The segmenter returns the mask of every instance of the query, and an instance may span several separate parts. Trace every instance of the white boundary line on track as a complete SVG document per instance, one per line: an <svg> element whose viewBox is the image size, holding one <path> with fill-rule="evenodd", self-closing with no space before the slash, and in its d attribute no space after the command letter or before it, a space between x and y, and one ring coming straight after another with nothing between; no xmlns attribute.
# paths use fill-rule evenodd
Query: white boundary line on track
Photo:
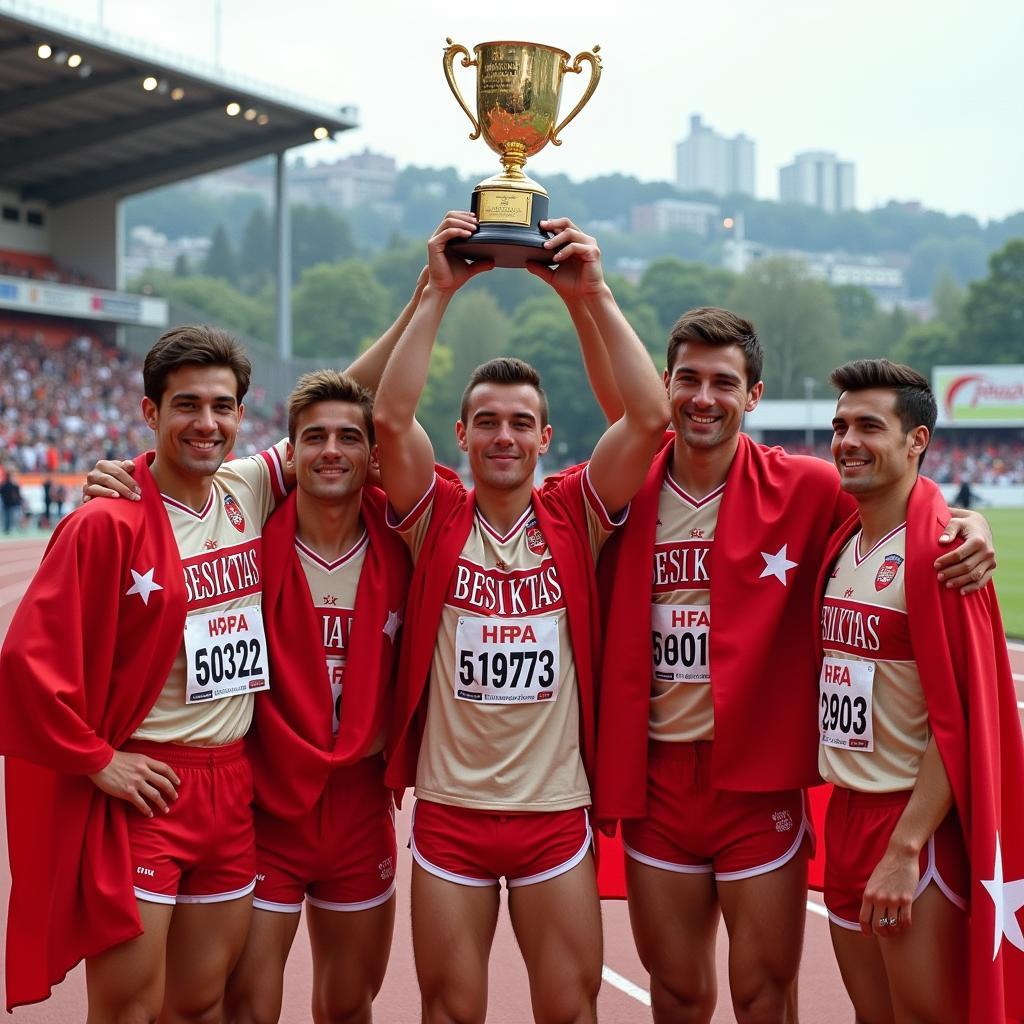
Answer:
<svg viewBox="0 0 1024 1024"><path fill-rule="evenodd" d="M651 1007L651 998L648 991L625 978L606 965L602 966L602 979L625 994L646 1006Z"/></svg>
<svg viewBox="0 0 1024 1024"><path fill-rule="evenodd" d="M630 981L606 965L602 966L602 979L606 982L645 1006L651 1006L651 1000L650 993L642 987ZM827 919L829 914L825 907L808 899L806 903L808 910Z"/></svg>

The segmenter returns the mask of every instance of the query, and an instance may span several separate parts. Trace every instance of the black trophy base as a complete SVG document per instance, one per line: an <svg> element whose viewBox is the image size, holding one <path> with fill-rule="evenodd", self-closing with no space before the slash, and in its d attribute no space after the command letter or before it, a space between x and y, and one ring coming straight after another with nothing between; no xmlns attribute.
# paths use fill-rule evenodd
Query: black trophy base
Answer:
<svg viewBox="0 0 1024 1024"><path fill-rule="evenodd" d="M544 244L554 233L540 230L539 223L548 217L548 196L536 193L532 193L530 226L500 222L481 222L471 238L455 240L448 243L445 251L471 261L492 260L496 267L511 268L523 268L529 261L550 264L556 249L545 249ZM471 207L472 213L478 213L480 193L474 191Z"/></svg>

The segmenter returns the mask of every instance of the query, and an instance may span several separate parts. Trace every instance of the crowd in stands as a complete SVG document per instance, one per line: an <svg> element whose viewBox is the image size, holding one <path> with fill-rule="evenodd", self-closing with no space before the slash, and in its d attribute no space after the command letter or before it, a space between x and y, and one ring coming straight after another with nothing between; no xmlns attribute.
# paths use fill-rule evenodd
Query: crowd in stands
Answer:
<svg viewBox="0 0 1024 1024"><path fill-rule="evenodd" d="M978 440L955 440L943 435L941 426L931 440L923 467L923 474L940 484L1008 485L1024 485L1024 440L1002 438L995 435L988 435ZM832 462L830 447L827 442L818 442L811 449L803 442L791 445L774 440L798 454L810 454Z"/></svg>
<svg viewBox="0 0 1024 1024"><path fill-rule="evenodd" d="M81 473L91 468L98 458L126 458L152 447L152 434L141 420L140 403L142 392L141 362L127 352L109 346L85 333L60 348L50 347L39 338L0 325L0 463L19 473ZM283 416L260 416L262 393L254 387L246 401L246 414L235 451L241 456L261 449L280 439L285 432Z"/></svg>
<svg viewBox="0 0 1024 1024"><path fill-rule="evenodd" d="M48 258L29 262L23 259L15 260L0 254L0 276L16 277L97 288L96 282L87 275L76 270L57 266Z"/></svg>

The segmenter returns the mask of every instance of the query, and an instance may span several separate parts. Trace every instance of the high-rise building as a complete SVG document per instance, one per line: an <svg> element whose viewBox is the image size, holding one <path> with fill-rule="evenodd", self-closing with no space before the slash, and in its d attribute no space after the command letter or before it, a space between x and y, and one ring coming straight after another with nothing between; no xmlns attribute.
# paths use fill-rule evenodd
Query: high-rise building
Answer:
<svg viewBox="0 0 1024 1024"><path fill-rule="evenodd" d="M796 155L792 164L779 168L779 193L781 202L795 202L816 207L829 212L851 209L855 207L854 163L839 161L833 152L811 151Z"/></svg>
<svg viewBox="0 0 1024 1024"><path fill-rule="evenodd" d="M690 135L677 144L677 166L676 183L681 191L708 191L720 196L737 193L754 196L755 190L755 142L742 133L733 138L727 138L703 123L700 115L692 115L690 119Z"/></svg>

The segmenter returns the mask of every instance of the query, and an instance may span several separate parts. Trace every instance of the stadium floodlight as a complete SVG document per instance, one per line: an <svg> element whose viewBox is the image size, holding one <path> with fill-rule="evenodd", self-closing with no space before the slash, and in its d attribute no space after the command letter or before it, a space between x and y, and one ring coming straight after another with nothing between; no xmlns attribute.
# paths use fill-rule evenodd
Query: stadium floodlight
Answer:
<svg viewBox="0 0 1024 1024"><path fill-rule="evenodd" d="M51 46L46 43L41 43L37 49L37 56L41 59L49 59L52 55L53 51Z"/></svg>
<svg viewBox="0 0 1024 1024"><path fill-rule="evenodd" d="M318 126L313 133L315 139L319 140L323 140L329 137L330 133L329 129L323 126Z"/></svg>
<svg viewBox="0 0 1024 1024"><path fill-rule="evenodd" d="M148 76L142 81L142 86L145 91L151 92L157 89L159 82L157 78L153 76Z"/></svg>
<svg viewBox="0 0 1024 1024"><path fill-rule="evenodd" d="M264 113L260 113L257 118L257 125L264 126L269 123L269 116Z"/></svg>
<svg viewBox="0 0 1024 1024"><path fill-rule="evenodd" d="M177 102L181 100L185 97L185 89L179 86L171 89L170 96L171 100Z"/></svg>
<svg viewBox="0 0 1024 1024"><path fill-rule="evenodd" d="M247 121L252 121L256 119L258 112L253 108L249 108L245 110L243 117Z"/></svg>
<svg viewBox="0 0 1024 1024"><path fill-rule="evenodd" d="M67 64L70 69L78 68L82 63L82 55L73 52L67 59Z"/></svg>
<svg viewBox="0 0 1024 1024"><path fill-rule="evenodd" d="M239 103L234 101L228 103L225 109L226 115L233 117L238 115L241 111L241 107Z"/></svg>

